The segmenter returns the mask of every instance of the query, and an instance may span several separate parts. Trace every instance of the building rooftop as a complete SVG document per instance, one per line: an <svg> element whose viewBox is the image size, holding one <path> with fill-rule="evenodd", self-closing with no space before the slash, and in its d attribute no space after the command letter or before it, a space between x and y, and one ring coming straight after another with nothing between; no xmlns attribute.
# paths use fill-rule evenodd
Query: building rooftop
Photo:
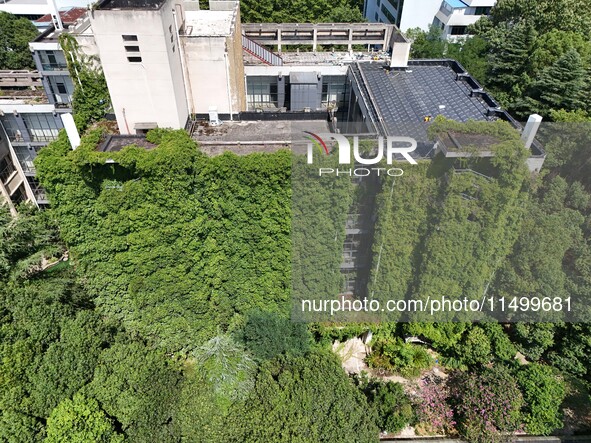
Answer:
<svg viewBox="0 0 591 443"><path fill-rule="evenodd" d="M74 7L64 11L59 12L61 19L64 25L74 24L80 18L86 13L87 9L83 8ZM52 23L52 18L51 14L47 14L35 21L36 24L47 23Z"/></svg>
<svg viewBox="0 0 591 443"><path fill-rule="evenodd" d="M291 121L285 120L259 120L257 121L224 121L222 125L213 127L204 121L194 127L192 131L192 136L199 144L200 150L208 155L218 155L224 152L229 151L239 155L244 155L256 152L272 152L282 149L301 149L301 140L306 140L304 130L316 133L323 133L330 132L327 120L295 120Z"/></svg>
<svg viewBox="0 0 591 443"><path fill-rule="evenodd" d="M166 0L103 0L97 3L96 9L101 10L158 10L164 4Z"/></svg>
<svg viewBox="0 0 591 443"><path fill-rule="evenodd" d="M461 122L472 120L494 120L495 116L488 113L492 103L498 109L496 102L488 102L479 94L472 94L474 84L469 84L452 69L449 64L442 60L439 64L420 64L410 61L407 69L387 69L380 63L358 63L358 71L369 95L369 99L373 104L386 132L390 135L399 135L412 137L421 142L428 142L427 130L430 120L439 115Z"/></svg>
<svg viewBox="0 0 591 443"><path fill-rule="evenodd" d="M186 17L184 35L188 36L197 37L226 36L231 35L234 19L234 11L221 11L201 10L199 11L186 11Z"/></svg>

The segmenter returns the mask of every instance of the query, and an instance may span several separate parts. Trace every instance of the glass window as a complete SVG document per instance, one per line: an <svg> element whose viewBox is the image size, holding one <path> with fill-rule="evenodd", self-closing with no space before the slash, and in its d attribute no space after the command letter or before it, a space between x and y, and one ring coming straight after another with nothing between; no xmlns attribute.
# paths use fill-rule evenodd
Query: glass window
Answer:
<svg viewBox="0 0 591 443"><path fill-rule="evenodd" d="M6 115L0 119L1 123L5 130L10 141L15 142L22 142L23 138L21 132L18 128L17 124L12 115Z"/></svg>
<svg viewBox="0 0 591 443"><path fill-rule="evenodd" d="M333 107L341 107L345 104L346 86L346 76L323 76L322 95L322 103L324 107L332 106Z"/></svg>
<svg viewBox="0 0 591 443"><path fill-rule="evenodd" d="M46 142L55 140L58 136L59 128L56 120L60 117L54 117L53 114L28 113L22 115L25 125L27 128L32 141L39 142Z"/></svg>
<svg viewBox="0 0 591 443"><path fill-rule="evenodd" d="M383 3L380 9L382 13L386 18L390 24L392 24L396 22L396 18L393 15L385 6Z"/></svg>
<svg viewBox="0 0 591 443"><path fill-rule="evenodd" d="M475 15L489 15L492 8L490 7L476 7L475 10Z"/></svg>
<svg viewBox="0 0 591 443"><path fill-rule="evenodd" d="M451 35L465 35L466 33L467 27L465 26L452 26L450 32Z"/></svg>
<svg viewBox="0 0 591 443"><path fill-rule="evenodd" d="M142 62L142 59L143 58L135 56L137 57L127 57L128 61L133 63L137 63Z"/></svg>
<svg viewBox="0 0 591 443"><path fill-rule="evenodd" d="M278 108L278 88L277 77L272 76L252 76L247 78L247 90L248 94L247 99L249 109L251 110L267 108L274 109Z"/></svg>
<svg viewBox="0 0 591 443"><path fill-rule="evenodd" d="M129 52L138 52L140 51L139 46L125 46L126 51Z"/></svg>
<svg viewBox="0 0 591 443"><path fill-rule="evenodd" d="M67 68L66 60L62 51L47 51L43 50L38 52L39 56L43 70L47 71L60 70L66 70Z"/></svg>
<svg viewBox="0 0 591 443"><path fill-rule="evenodd" d="M124 41L138 41L138 39L137 35L122 35L123 42Z"/></svg>
<svg viewBox="0 0 591 443"><path fill-rule="evenodd" d="M33 161L36 156L35 150L26 146L15 146L14 149L17 157L22 168L25 173L29 172L30 173L35 173L35 169Z"/></svg>

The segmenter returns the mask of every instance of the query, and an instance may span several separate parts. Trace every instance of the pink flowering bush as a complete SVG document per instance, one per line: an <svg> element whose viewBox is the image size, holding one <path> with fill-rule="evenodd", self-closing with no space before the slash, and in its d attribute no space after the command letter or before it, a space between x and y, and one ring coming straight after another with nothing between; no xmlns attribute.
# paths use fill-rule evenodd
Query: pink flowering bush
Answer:
<svg viewBox="0 0 591 443"><path fill-rule="evenodd" d="M508 441L513 433L521 429L521 409L523 405L523 398L518 386L507 368L498 365L478 373L469 373L459 372L449 379L451 405L453 405L457 422L457 429L461 436L472 443L493 443L503 441Z"/></svg>
<svg viewBox="0 0 591 443"><path fill-rule="evenodd" d="M449 389L441 378L431 376L421 379L420 383L420 387L414 395L414 400L417 418L417 429L420 433L427 434L442 434L449 435L454 433L454 413L448 402L449 396Z"/></svg>

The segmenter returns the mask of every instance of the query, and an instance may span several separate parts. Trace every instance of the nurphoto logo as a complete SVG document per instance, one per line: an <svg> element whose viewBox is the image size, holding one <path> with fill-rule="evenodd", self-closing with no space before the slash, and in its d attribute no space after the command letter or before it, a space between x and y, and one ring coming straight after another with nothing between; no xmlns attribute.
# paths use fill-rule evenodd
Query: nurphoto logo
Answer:
<svg viewBox="0 0 591 443"><path fill-rule="evenodd" d="M392 165L395 158L395 154L399 154L405 160L414 166L418 163L409 155L417 148L417 143L415 139L408 137L400 137L388 136L385 141L383 136L378 137L378 141L377 152L373 158L363 158L360 152L359 145L359 136L353 136L353 156L356 164L365 165L375 165L381 162L385 158L388 165ZM307 163L312 165L314 161L313 157L314 145L325 155L330 155L330 150L327 145L325 140L333 140L337 142L337 147L339 162L342 165L351 165L351 146L349 140L342 134L325 133L315 134L311 132L303 131L307 134L310 141L307 145ZM378 175L385 173L391 176L403 176L403 170L399 168L385 168L381 167L369 168L362 167L351 169L319 168L319 175L344 175L361 177L375 173Z"/></svg>

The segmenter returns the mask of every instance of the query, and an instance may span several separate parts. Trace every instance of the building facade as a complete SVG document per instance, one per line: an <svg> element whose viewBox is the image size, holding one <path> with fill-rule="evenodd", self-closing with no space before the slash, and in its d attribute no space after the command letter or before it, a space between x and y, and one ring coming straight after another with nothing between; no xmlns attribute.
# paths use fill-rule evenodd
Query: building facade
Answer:
<svg viewBox="0 0 591 443"><path fill-rule="evenodd" d="M365 0L364 9L364 15L369 21L394 24L399 27L402 33L414 28L419 28L426 31L432 24L442 29L444 37L448 39L456 39L466 35L467 26L473 24L484 15L488 15L497 0Z"/></svg>

